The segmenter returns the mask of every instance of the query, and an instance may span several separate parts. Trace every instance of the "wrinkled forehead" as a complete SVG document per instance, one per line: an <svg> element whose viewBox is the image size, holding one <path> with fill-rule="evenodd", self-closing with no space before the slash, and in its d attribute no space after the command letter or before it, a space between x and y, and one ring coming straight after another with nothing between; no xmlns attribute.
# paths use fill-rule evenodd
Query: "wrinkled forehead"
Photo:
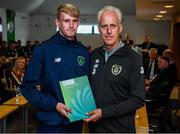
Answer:
<svg viewBox="0 0 180 134"><path fill-rule="evenodd" d="M106 23L111 24L117 24L115 25L120 24L120 21L118 16L116 12L114 11L106 11L104 12L103 12L100 18L100 22L98 23L102 24Z"/></svg>

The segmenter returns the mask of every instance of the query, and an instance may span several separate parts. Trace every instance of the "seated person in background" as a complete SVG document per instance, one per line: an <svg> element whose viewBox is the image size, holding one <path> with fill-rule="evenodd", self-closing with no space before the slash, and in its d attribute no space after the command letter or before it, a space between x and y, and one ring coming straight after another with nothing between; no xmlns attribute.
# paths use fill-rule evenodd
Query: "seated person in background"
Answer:
<svg viewBox="0 0 180 134"><path fill-rule="evenodd" d="M3 71L7 69L13 68L12 67L13 61L11 59L4 56L1 56L0 59L0 74L1 78L4 77Z"/></svg>
<svg viewBox="0 0 180 134"><path fill-rule="evenodd" d="M26 61L24 57L18 57L15 62L14 67L13 66L11 73L10 71L9 77L12 83L12 87L13 89L20 86L23 78L24 76L25 69Z"/></svg>
<svg viewBox="0 0 180 134"><path fill-rule="evenodd" d="M145 85L146 83L147 99L152 99L154 100L153 104L151 108L151 110L158 108L164 105L165 105L168 100L172 89L175 82L174 79L174 75L173 77L171 70L167 67L169 67L169 59L167 57L163 56L159 56L158 59L158 68L160 69L159 73L155 76L153 80L146 80ZM164 96L161 96L162 95Z"/></svg>
<svg viewBox="0 0 180 134"><path fill-rule="evenodd" d="M123 44L124 43L130 47L132 47L134 43L132 39L130 39L130 36L126 34L125 36L125 40L123 40Z"/></svg>
<svg viewBox="0 0 180 134"><path fill-rule="evenodd" d="M8 57L8 43L5 41L1 41L0 44L0 56Z"/></svg>
<svg viewBox="0 0 180 134"><path fill-rule="evenodd" d="M158 63L158 57L157 59L158 55L158 52L156 48L151 48L148 52L148 57L147 59L143 59L143 62L145 74L146 79L151 80L152 80L155 75L159 72Z"/></svg>
<svg viewBox="0 0 180 134"><path fill-rule="evenodd" d="M17 56L17 49L16 51L17 46L17 42L13 41L11 41L8 47L8 58L12 60L16 58Z"/></svg>
<svg viewBox="0 0 180 134"><path fill-rule="evenodd" d="M169 68L172 72L172 74L175 78L177 81L177 71L176 64L175 64L173 51L170 49L166 49L164 50L162 55L168 57L169 59L170 64L169 62Z"/></svg>

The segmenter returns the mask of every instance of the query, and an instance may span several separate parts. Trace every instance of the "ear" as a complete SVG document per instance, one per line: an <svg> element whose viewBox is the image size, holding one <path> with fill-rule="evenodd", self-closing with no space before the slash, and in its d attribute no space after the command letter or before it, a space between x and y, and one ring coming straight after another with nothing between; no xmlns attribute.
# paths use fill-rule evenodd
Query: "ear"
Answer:
<svg viewBox="0 0 180 134"><path fill-rule="evenodd" d="M56 27L59 27L59 20L57 18L55 21Z"/></svg>
<svg viewBox="0 0 180 134"><path fill-rule="evenodd" d="M119 29L119 34L122 32L123 28L122 24L120 24Z"/></svg>
<svg viewBox="0 0 180 134"><path fill-rule="evenodd" d="M100 34L101 32L100 25L98 25L98 30Z"/></svg>
<svg viewBox="0 0 180 134"><path fill-rule="evenodd" d="M80 24L80 19L78 19L78 27Z"/></svg>

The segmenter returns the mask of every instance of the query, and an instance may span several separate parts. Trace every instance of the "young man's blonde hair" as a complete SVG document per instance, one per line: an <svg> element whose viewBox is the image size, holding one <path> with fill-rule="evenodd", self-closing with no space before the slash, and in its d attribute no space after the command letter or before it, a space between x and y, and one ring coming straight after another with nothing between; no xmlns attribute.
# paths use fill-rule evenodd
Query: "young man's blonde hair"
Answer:
<svg viewBox="0 0 180 134"><path fill-rule="evenodd" d="M62 4L64 5L60 5L57 9L57 19L59 19L60 15L60 13L64 12L65 13L66 13L71 16L77 18L81 17L80 16L80 12L79 9L75 6L71 4Z"/></svg>

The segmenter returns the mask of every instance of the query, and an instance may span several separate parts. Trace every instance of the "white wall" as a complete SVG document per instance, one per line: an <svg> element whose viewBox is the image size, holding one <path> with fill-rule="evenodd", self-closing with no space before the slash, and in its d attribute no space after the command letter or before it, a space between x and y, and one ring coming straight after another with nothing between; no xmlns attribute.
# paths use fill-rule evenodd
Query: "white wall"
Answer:
<svg viewBox="0 0 180 134"><path fill-rule="evenodd" d="M2 27L3 25L2 30L3 30L2 35L2 40L7 40L7 33L6 20L6 10L1 8L0 9L0 16L2 20Z"/></svg>
<svg viewBox="0 0 180 134"><path fill-rule="evenodd" d="M20 12L16 12L15 21L15 40L18 41L16 40L20 40L22 41L22 45L26 45L26 41L29 40L30 35L30 31L31 27L30 29L31 24L30 26L31 22L31 16L27 14Z"/></svg>
<svg viewBox="0 0 180 134"><path fill-rule="evenodd" d="M31 18L32 19L31 22L31 33L29 37L32 40L37 40L42 41L46 40L56 32L55 19L56 17L55 16L41 15L32 15Z"/></svg>

